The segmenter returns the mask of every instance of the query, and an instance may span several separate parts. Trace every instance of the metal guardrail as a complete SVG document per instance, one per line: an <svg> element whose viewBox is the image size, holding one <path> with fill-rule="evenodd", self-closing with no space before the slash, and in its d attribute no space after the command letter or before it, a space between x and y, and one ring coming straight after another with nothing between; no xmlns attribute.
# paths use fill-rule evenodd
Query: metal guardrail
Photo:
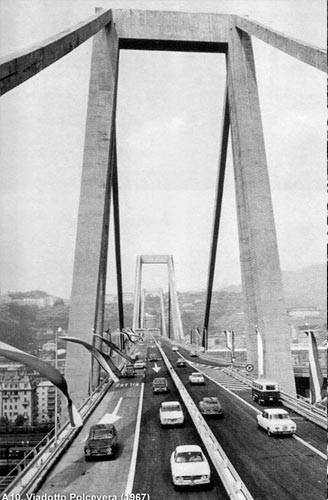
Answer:
<svg viewBox="0 0 328 500"><path fill-rule="evenodd" d="M302 416L310 421L323 428L327 430L327 414L325 411L318 408L303 400L288 394L283 391L280 391L280 398L284 405ZM252 385L252 379L251 374L247 376L243 375L231 368L225 368L222 370L237 379L250 386Z"/></svg>
<svg viewBox="0 0 328 500"><path fill-rule="evenodd" d="M253 500L252 496L243 482L222 448L192 399L179 377L176 373L162 348L155 340L165 363L185 405L203 442L217 472L229 496L233 500Z"/></svg>

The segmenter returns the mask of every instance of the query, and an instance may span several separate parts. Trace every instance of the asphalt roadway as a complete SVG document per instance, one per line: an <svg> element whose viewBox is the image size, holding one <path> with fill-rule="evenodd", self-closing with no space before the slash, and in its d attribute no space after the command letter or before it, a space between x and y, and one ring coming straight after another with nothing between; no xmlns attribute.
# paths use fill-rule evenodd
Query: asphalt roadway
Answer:
<svg viewBox="0 0 328 500"><path fill-rule="evenodd" d="M187 378L194 369L188 366L184 368L176 368L177 372L191 396L196 404L205 396L212 395L217 396L222 404L225 415L223 419L207 418L208 423L228 457L238 472L250 492L256 500L324 500L326 496L326 461L301 443L290 437L268 437L266 433L257 427L256 412L247 405L239 401L235 396L208 379L204 386L192 386ZM168 343L162 342L162 346L174 367L179 355L173 351ZM316 438L325 433L317 430ZM197 362L203 362L198 357ZM238 391L238 397L243 395ZM301 422L297 421L298 427Z"/></svg>

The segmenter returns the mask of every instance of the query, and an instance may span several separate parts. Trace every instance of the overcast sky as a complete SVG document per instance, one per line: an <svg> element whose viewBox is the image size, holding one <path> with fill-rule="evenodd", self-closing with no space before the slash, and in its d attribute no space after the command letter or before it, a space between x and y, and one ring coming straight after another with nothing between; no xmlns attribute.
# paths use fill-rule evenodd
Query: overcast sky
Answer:
<svg viewBox="0 0 328 500"><path fill-rule="evenodd" d="M123 278L125 291L133 291L136 254L146 253L174 254L178 290L202 289L206 287L217 169L225 72L224 57L220 54L204 54L121 51L118 111L118 159L121 211ZM0 291L40 289L65 297L70 296L83 149L91 50L91 40L0 99L0 151L1 171L0 196ZM323 73L253 39L258 82L281 263L283 269L290 270L325 261L325 162L326 81ZM92 15L96 6L123 8L220 12L245 14L278 30L317 46L326 47L326 4L320 0L209 0L169 1L0 0L0 50L3 55L48 37ZM231 153L229 150L215 283L215 288L241 282ZM146 272L145 286L155 288L164 285L164 273L150 267ZM112 247L109 256L108 291L116 290Z"/></svg>

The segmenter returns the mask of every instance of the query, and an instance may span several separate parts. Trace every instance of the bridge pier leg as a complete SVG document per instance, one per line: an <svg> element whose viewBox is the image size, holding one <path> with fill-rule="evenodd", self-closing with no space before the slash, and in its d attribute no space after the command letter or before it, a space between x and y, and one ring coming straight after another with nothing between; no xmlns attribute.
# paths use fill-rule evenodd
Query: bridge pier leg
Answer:
<svg viewBox="0 0 328 500"><path fill-rule="evenodd" d="M290 346L290 335L284 300L281 274L266 158L252 46L249 35L231 26L227 61L228 83L228 92L234 165L242 281L248 329L248 361L254 364L257 371L257 349L256 328L262 334L264 349L264 376L277 380L282 388L291 394L295 394L295 384Z"/></svg>
<svg viewBox="0 0 328 500"><path fill-rule="evenodd" d="M109 214L113 165L112 156L114 136L113 132L115 115L118 69L118 40L113 21L94 36L92 54L85 141L78 220L69 321L69 334L89 342L92 329L102 335L103 327L109 221ZM84 400L88 392L90 359L90 355L78 345L70 344L67 346L66 371L70 392L77 405ZM92 370L91 388L98 384L99 370L96 364Z"/></svg>

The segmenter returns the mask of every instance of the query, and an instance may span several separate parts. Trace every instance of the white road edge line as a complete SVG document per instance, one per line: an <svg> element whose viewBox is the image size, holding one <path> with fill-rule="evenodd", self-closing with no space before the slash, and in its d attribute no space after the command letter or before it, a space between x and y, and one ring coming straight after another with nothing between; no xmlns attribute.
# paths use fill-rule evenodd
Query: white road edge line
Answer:
<svg viewBox="0 0 328 500"><path fill-rule="evenodd" d="M129 497L131 495L134 481L136 466L137 456L139 441L141 421L142 411L143 400L144 388L144 383L142 383L140 392L138 410L136 422L134 441L133 445L133 449L127 482L125 492L125 497Z"/></svg>
<svg viewBox="0 0 328 500"><path fill-rule="evenodd" d="M326 455L319 450L317 449L307 442L303 440L303 439L296 435L293 435L294 439L298 441L320 456L322 458L325 460L327 460L327 455Z"/></svg>
<svg viewBox="0 0 328 500"><path fill-rule="evenodd" d="M205 375L205 376L217 385L219 386L238 399L258 414L262 412L256 408L252 405L227 388L225 387L217 381L200 369L197 370L201 372ZM293 438L298 441L302 444L310 449L314 452L319 456L325 460L327 460L327 456L319 450L308 443L298 436L293 434ZM191 362L180 353L179 354L180 356L184 358L186 362L190 365L192 365L192 362Z"/></svg>

